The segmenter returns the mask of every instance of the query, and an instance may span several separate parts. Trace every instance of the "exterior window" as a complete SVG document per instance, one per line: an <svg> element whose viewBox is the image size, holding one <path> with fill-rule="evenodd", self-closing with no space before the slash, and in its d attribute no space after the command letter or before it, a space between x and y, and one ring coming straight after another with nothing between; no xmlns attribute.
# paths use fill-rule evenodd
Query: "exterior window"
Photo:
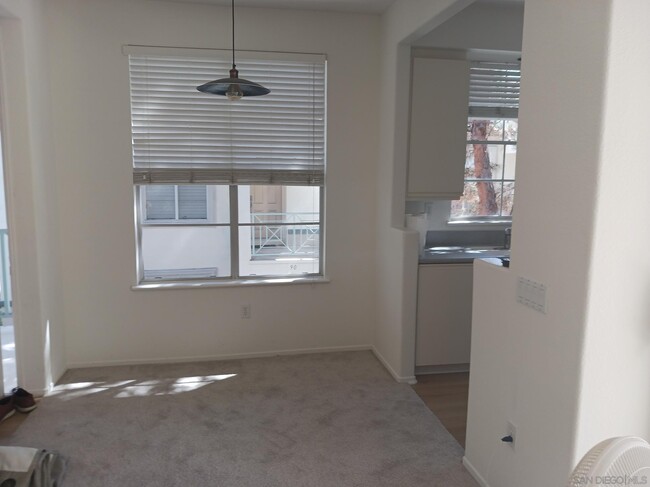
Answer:
<svg viewBox="0 0 650 487"><path fill-rule="evenodd" d="M231 102L226 98L198 92L195 87L230 70L228 55L218 51L172 49L168 55L159 48L129 47L133 152L134 195L136 200L137 272L138 283L276 278L322 275L323 271L325 140L325 97L326 69L324 56L271 53L245 53L237 66L256 81L271 89L270 95Z"/></svg>
<svg viewBox="0 0 650 487"><path fill-rule="evenodd" d="M488 218L495 219L511 219L514 199L518 125L517 120L503 119L478 119L470 118L468 122L467 144L465 162L464 191L461 199L452 202L451 213L451 220Z"/></svg>
<svg viewBox="0 0 650 487"><path fill-rule="evenodd" d="M497 63L479 62L473 64L470 69L469 116L467 126L467 141L464 171L464 190L461 198L451 203L450 221L511 221L514 204L516 160L517 153L520 68L519 63Z"/></svg>
<svg viewBox="0 0 650 487"><path fill-rule="evenodd" d="M243 278L312 274L319 274L320 266L321 230L320 206L322 193L319 187L268 185L208 185L207 190L207 218L185 222L181 220L148 220L140 224L140 255L144 281L232 278L233 274ZM167 191L174 186L160 185L138 186L142 213L148 210L150 195Z"/></svg>
<svg viewBox="0 0 650 487"><path fill-rule="evenodd" d="M145 217L145 221L203 220L207 220L207 198L205 185L152 185L147 187L143 195Z"/></svg>

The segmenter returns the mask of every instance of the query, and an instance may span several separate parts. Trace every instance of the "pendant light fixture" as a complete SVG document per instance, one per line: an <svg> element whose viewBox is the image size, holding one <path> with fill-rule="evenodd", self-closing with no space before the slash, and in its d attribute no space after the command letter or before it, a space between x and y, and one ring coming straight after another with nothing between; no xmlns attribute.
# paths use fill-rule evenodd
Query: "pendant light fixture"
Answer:
<svg viewBox="0 0 650 487"><path fill-rule="evenodd" d="M235 55L235 25L234 0L232 0L232 68L229 73L230 77L208 82L197 87L197 90L206 93L227 96L229 100L236 101L246 96L259 96L269 94L270 90L257 83L245 79L239 78L239 73L236 68Z"/></svg>

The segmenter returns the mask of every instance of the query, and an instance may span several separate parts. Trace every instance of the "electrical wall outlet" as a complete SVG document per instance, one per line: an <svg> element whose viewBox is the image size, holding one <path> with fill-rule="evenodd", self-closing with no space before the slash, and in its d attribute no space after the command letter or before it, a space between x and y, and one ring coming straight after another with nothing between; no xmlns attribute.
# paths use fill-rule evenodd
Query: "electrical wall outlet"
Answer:
<svg viewBox="0 0 650 487"><path fill-rule="evenodd" d="M515 425L512 422L508 421L507 424L507 435L511 436L513 440L509 445L513 448L515 448L517 429Z"/></svg>
<svg viewBox="0 0 650 487"><path fill-rule="evenodd" d="M251 305L247 304L241 306L241 318L244 319L250 319L251 317Z"/></svg>

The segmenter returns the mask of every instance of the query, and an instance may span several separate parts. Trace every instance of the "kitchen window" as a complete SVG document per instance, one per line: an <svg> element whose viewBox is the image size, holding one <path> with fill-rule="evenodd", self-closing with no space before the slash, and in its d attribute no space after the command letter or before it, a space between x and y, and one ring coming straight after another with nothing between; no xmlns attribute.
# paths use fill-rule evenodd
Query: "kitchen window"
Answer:
<svg viewBox="0 0 650 487"><path fill-rule="evenodd" d="M451 201L450 222L507 222L511 220L514 204L516 163L517 153L520 70L519 64L507 63L489 63L481 62L472 64L470 71L470 96L464 178L464 192L459 200Z"/></svg>
<svg viewBox="0 0 650 487"><path fill-rule="evenodd" d="M124 49L129 55L131 94L137 265L138 285L240 282L323 276L325 133L325 93L326 71L324 56L249 52L238 59L241 72L272 90L270 95L232 102L225 98L197 92L196 86L229 70L228 54L218 51L163 49L130 46Z"/></svg>

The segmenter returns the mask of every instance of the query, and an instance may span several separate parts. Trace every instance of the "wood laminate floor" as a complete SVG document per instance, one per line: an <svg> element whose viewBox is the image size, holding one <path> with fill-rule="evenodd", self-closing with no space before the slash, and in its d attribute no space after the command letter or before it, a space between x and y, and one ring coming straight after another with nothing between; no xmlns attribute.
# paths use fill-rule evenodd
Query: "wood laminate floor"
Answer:
<svg viewBox="0 0 650 487"><path fill-rule="evenodd" d="M464 373L434 374L417 376L418 383L412 387L415 391L457 441L465 448L469 379L469 372Z"/></svg>

